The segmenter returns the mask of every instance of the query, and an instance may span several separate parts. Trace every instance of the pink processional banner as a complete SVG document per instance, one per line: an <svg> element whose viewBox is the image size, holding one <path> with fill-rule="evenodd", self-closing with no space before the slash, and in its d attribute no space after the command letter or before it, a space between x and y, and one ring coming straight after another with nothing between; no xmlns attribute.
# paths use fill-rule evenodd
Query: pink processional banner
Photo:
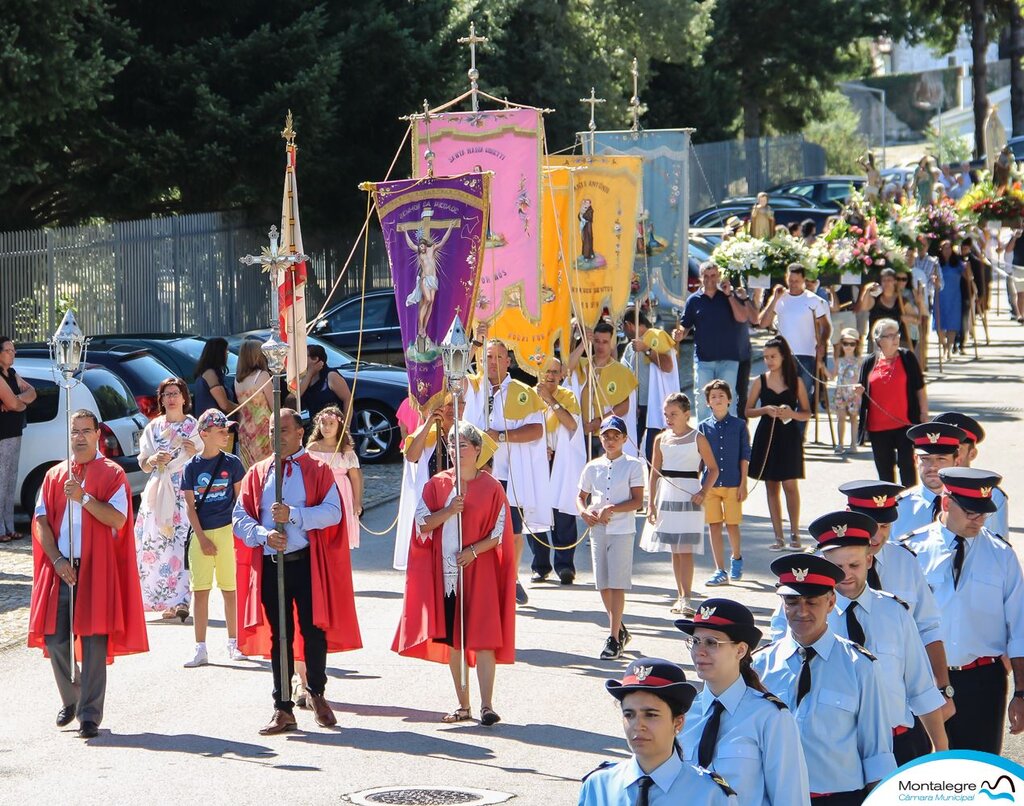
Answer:
<svg viewBox="0 0 1024 806"><path fill-rule="evenodd" d="M544 135L542 113L533 109L501 110L431 114L429 123L430 149L435 153L434 172L445 175L492 172L489 212L486 224L486 246L475 307L467 322L492 322L503 309L520 309L528 321L537 322L541 315L541 283L540 194ZM413 127L413 168L415 176L427 176L425 121L420 117Z"/></svg>

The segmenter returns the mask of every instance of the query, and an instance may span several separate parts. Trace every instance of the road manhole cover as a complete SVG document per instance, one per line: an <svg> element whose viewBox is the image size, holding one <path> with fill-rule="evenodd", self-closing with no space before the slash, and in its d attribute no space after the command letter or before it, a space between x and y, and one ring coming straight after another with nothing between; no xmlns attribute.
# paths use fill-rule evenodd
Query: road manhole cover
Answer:
<svg viewBox="0 0 1024 806"><path fill-rule="evenodd" d="M392 786L367 790L349 795L348 800L360 806L369 806L377 804L390 804L394 806L447 806L451 804L467 804L471 806L485 806L502 803L512 798L511 794L485 790L455 787L396 787Z"/></svg>

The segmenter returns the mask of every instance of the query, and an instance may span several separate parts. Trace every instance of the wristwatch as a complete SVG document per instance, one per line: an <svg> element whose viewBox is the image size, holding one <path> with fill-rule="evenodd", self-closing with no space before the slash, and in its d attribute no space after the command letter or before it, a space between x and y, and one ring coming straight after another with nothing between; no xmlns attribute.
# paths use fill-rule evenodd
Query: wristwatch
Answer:
<svg viewBox="0 0 1024 806"><path fill-rule="evenodd" d="M952 685L947 685L943 687L938 687L939 692L946 698L951 699L954 697L955 690ZM1020 693L1024 696L1024 691Z"/></svg>
<svg viewBox="0 0 1024 806"><path fill-rule="evenodd" d="M502 431L498 433L498 442L501 443L505 443L507 438L507 432L503 431Z"/></svg>
<svg viewBox="0 0 1024 806"><path fill-rule="evenodd" d="M551 406L552 411L558 411L562 409L563 407L558 402L554 402Z"/></svg>
<svg viewBox="0 0 1024 806"><path fill-rule="evenodd" d="M80 503L83 508L91 501L93 497L89 493L84 493L82 499Z"/></svg>

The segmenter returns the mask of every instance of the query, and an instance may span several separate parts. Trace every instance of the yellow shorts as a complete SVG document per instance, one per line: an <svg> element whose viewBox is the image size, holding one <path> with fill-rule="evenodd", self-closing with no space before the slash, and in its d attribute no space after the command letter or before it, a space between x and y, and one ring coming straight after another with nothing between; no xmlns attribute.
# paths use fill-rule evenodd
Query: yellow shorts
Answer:
<svg viewBox="0 0 1024 806"><path fill-rule="evenodd" d="M209 556L203 553L199 539L193 534L189 548L189 560L191 584L192 591L209 591L213 586L214 574L216 570L217 587L222 591L236 591L236 564L234 540L232 526L229 524L223 527L204 530L206 537L213 542L217 550L216 556Z"/></svg>
<svg viewBox="0 0 1024 806"><path fill-rule="evenodd" d="M705 523L710 524L716 524L724 522L728 525L739 525L742 521L742 505L738 497L739 488L721 487L712 487L707 493L703 504L705 516Z"/></svg>

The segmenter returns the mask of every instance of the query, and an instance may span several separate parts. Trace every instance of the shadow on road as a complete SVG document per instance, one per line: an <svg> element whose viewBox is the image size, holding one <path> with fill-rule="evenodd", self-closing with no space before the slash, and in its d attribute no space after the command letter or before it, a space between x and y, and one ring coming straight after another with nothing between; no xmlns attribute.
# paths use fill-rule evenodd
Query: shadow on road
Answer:
<svg viewBox="0 0 1024 806"><path fill-rule="evenodd" d="M267 746L227 740L223 738L193 734L157 734L151 733L129 734L104 733L89 743L99 747L132 748L160 752L176 752L207 757L224 758L235 757L239 760L269 759L277 755L274 749Z"/></svg>

